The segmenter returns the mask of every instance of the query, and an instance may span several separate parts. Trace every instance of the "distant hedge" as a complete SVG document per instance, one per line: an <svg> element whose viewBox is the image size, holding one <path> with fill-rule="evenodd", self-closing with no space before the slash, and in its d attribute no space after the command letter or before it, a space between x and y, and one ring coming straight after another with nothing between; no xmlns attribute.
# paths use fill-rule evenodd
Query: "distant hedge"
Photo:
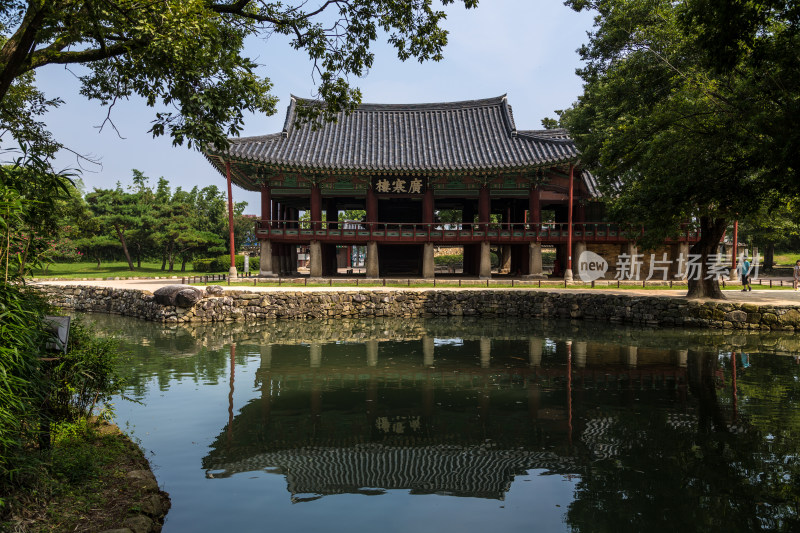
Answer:
<svg viewBox="0 0 800 533"><path fill-rule="evenodd" d="M230 267L230 255L226 255L213 258L198 259L193 261L193 270L197 272L227 272ZM236 267L238 272L244 272L244 256L238 254L235 258ZM259 270L260 264L259 258L255 257L250 257L249 263L250 271L255 271Z"/></svg>
<svg viewBox="0 0 800 533"><path fill-rule="evenodd" d="M448 255L442 255L434 257L434 264L442 266L446 266L450 268L455 268L461 266L463 263L463 254L450 254ZM490 259L491 267L495 268L499 266L499 258L497 254L493 252L490 252Z"/></svg>

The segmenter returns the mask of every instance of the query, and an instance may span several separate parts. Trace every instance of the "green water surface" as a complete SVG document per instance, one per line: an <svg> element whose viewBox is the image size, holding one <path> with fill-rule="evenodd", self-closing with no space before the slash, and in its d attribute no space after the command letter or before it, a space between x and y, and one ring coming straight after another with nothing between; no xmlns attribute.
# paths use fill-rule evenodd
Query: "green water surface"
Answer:
<svg viewBox="0 0 800 533"><path fill-rule="evenodd" d="M158 480L173 499L164 532L429 532L546 531L630 532L743 531L799 531L800 464L800 340L793 335L637 329L597 322L547 323L509 319L296 321L171 328L130 318L92 315L100 330L117 336L129 355L123 369L132 401L116 401L117 422L134 434L148 452Z"/></svg>

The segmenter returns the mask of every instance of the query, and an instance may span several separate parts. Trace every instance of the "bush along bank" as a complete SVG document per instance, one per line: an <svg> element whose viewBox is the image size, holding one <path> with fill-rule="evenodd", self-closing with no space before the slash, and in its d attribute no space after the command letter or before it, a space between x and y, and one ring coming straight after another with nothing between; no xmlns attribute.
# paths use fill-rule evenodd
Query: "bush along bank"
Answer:
<svg viewBox="0 0 800 533"><path fill-rule="evenodd" d="M148 530L143 528L146 521L137 518L127 526L133 531L156 531L168 506L166 494L159 493L153 477L148 492L156 492L156 497L139 487L137 479L127 479L130 470L145 471L152 478L149 467L140 450L123 435L99 424L92 414L98 411L108 416L107 403L112 396L121 392L123 384L116 371L117 346L112 340L100 338L79 320L73 320L66 350L56 350L50 346L54 337L45 328L43 317L53 312L40 296L18 284L0 282L0 450L0 530L27 531L97 531L122 526L146 500L151 502Z"/></svg>
<svg viewBox="0 0 800 533"><path fill-rule="evenodd" d="M31 533L58 532L86 532L147 533L160 531L170 503L168 494L160 490L148 462L140 448L114 426L98 420L85 420L77 424L59 425L54 431L52 449L46 452L41 451L31 452L23 460L26 466L5 501L3 516L0 520L0 531L19 531Z"/></svg>
<svg viewBox="0 0 800 533"><path fill-rule="evenodd" d="M240 290L225 290L220 286L210 286L205 290L184 285L167 286L153 293L148 291L94 287L41 285L39 289L53 305L83 311L104 312L169 323L249 321L274 319L388 317L421 317L454 316L593 319L629 324L687 327L794 331L800 329L800 308L796 306L762 305L744 303L699 301L658 296L554 292L539 290L402 290L283 291L251 292Z"/></svg>

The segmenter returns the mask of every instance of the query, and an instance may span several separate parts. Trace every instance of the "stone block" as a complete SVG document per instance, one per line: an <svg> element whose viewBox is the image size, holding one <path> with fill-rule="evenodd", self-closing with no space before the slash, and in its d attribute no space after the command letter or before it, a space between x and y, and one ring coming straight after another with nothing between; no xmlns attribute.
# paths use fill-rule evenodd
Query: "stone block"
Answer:
<svg viewBox="0 0 800 533"><path fill-rule="evenodd" d="M168 285L157 289L154 293L155 301L159 304L163 306L191 307L203 297L203 291L197 288L184 285Z"/></svg>
<svg viewBox="0 0 800 533"><path fill-rule="evenodd" d="M206 289L206 293L210 295L219 296L223 294L224 290L223 286L217 285L209 285Z"/></svg>
<svg viewBox="0 0 800 533"><path fill-rule="evenodd" d="M796 309L790 309L783 314L779 316L779 322L783 325L789 326L796 327L800 326L800 312Z"/></svg>
<svg viewBox="0 0 800 533"><path fill-rule="evenodd" d="M126 477L134 487L147 491L158 491L158 484L153 474L148 470L134 470L127 473Z"/></svg>
<svg viewBox="0 0 800 533"><path fill-rule="evenodd" d="M149 533L153 530L154 526L153 520L146 516L142 515L135 515L124 520L123 525L135 533Z"/></svg>
<svg viewBox="0 0 800 533"><path fill-rule="evenodd" d="M165 516L167 511L165 507L164 502L160 494L151 494L141 503L140 510L149 516L157 519Z"/></svg>
<svg viewBox="0 0 800 533"><path fill-rule="evenodd" d="M772 313L763 313L762 316L761 320L762 324L769 325L776 324L778 321L778 317L776 314Z"/></svg>
<svg viewBox="0 0 800 533"><path fill-rule="evenodd" d="M747 313L740 310L730 311L730 312L726 313L725 318L727 321L734 322L746 322L748 317Z"/></svg>

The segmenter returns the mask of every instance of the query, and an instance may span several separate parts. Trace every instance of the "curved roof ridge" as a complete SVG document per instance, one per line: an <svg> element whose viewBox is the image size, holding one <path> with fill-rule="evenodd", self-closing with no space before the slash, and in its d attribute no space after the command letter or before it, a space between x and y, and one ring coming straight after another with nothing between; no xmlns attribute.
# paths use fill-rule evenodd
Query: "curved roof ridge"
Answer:
<svg viewBox="0 0 800 533"><path fill-rule="evenodd" d="M569 136L569 132L565 129L560 128L558 129L530 130L518 130L517 134L521 137L528 139L563 144L574 144L574 142Z"/></svg>
<svg viewBox="0 0 800 533"><path fill-rule="evenodd" d="M229 150L206 149L222 158L231 157L255 165L299 172L404 173L438 174L451 172L475 174L485 173L514 172L580 160L580 154L566 130L517 130L512 108L505 95L491 98L439 103L405 104L363 104L353 113L337 113L335 122L320 121L312 127L296 127L298 108L304 104L322 104L316 100L304 100L293 95L288 107L283 130L269 135L232 139Z"/></svg>
<svg viewBox="0 0 800 533"><path fill-rule="evenodd" d="M265 134L256 136L240 137L232 137L228 138L229 143L234 144L249 142L260 142L277 139L281 137L283 133L272 133L270 134Z"/></svg>
<svg viewBox="0 0 800 533"><path fill-rule="evenodd" d="M381 110L390 111L394 110L398 111L417 110L458 109L501 105L507 98L507 93L499 96L490 98L445 102L405 103L377 103L365 102L360 104L354 111L376 111ZM294 95L290 95L293 103L295 102L301 105L320 105L322 102L316 99L304 98Z"/></svg>

